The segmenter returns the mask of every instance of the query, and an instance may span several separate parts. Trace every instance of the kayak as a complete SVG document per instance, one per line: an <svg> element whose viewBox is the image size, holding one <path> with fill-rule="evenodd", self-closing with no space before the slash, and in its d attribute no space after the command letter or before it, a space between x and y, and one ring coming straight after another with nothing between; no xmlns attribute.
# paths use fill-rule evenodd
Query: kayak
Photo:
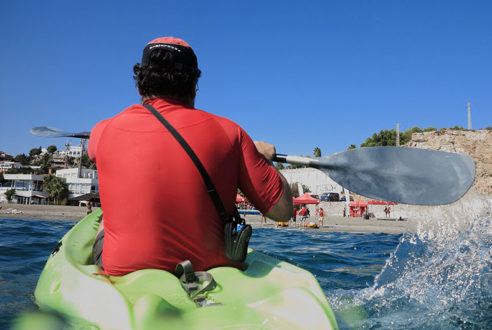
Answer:
<svg viewBox="0 0 492 330"><path fill-rule="evenodd" d="M319 284L310 272L288 263L249 249L244 271L229 267L219 267L208 270L217 284L214 288L202 293L201 304L183 288L183 282L173 274L163 270L147 269L136 271L119 277L103 274L91 261L91 251L101 211L97 210L80 221L63 237L51 254L39 278L35 292L35 300L41 311L62 315L72 325L105 329L160 329L165 328L188 329L270 328L287 329L303 328L318 329L338 329L337 323L333 312Z"/></svg>
<svg viewBox="0 0 492 330"><path fill-rule="evenodd" d="M306 225L306 227L310 228L314 228L315 229L320 227L315 223L311 222L307 222Z"/></svg>

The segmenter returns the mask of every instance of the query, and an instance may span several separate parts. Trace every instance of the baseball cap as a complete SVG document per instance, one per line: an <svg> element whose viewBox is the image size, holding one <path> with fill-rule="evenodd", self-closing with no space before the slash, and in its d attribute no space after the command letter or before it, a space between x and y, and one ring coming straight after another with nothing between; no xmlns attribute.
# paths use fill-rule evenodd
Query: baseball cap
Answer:
<svg viewBox="0 0 492 330"><path fill-rule="evenodd" d="M153 40L148 43L144 49L142 57L142 67L147 67L150 63L150 55L154 50L159 49L164 49L174 53L174 58L176 63L180 63L191 67L197 69L197 59L195 54L193 50L189 44L185 41L181 39L172 37L162 37Z"/></svg>

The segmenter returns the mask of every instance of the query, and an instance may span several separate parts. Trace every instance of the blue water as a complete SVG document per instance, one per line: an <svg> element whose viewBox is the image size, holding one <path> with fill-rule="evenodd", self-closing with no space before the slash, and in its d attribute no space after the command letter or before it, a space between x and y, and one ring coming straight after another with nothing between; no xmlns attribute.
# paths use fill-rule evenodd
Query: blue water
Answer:
<svg viewBox="0 0 492 330"><path fill-rule="evenodd" d="M340 233L305 230L262 228L255 229L250 245L254 249L297 265L310 271L315 275L332 306L342 328L382 329L484 329L492 327L492 288L491 236L488 230L490 219L490 215L471 222L465 231L439 236L440 230L421 232L410 235ZM35 310L33 294L37 279L51 250L65 233L76 222L8 219L0 219L0 328L8 328L11 319L21 311Z"/></svg>

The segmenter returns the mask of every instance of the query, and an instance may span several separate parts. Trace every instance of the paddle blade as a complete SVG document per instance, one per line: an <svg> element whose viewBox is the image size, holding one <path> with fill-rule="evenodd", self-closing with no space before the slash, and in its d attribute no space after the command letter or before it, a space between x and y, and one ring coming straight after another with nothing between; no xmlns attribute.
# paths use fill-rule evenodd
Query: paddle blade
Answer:
<svg viewBox="0 0 492 330"><path fill-rule="evenodd" d="M472 159L465 155L447 152L403 147L373 147L369 148L359 148L334 154L320 159L316 166L331 177L337 183L351 191L366 197L399 203L423 205L440 205L452 203L459 199L466 193L473 183L475 175L475 165Z"/></svg>
<svg viewBox="0 0 492 330"><path fill-rule="evenodd" d="M40 127L35 127L30 130L31 134L42 137L52 138L63 137L85 138L89 138L90 134L91 133L86 131L78 133L67 132L56 128L46 126L42 126Z"/></svg>

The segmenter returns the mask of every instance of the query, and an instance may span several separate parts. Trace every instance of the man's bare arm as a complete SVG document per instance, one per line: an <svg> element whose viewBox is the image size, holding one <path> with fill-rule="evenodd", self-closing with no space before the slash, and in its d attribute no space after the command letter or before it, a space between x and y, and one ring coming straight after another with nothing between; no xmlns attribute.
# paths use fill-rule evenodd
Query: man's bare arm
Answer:
<svg viewBox="0 0 492 330"><path fill-rule="evenodd" d="M273 220L280 221L287 221L292 217L293 207L292 194L288 183L281 173L277 171L277 173L281 176L283 184L283 191L281 196L277 202L265 215L267 217ZM275 147L273 145L260 141L254 141L255 145L258 151L265 159L271 165L276 153Z"/></svg>

